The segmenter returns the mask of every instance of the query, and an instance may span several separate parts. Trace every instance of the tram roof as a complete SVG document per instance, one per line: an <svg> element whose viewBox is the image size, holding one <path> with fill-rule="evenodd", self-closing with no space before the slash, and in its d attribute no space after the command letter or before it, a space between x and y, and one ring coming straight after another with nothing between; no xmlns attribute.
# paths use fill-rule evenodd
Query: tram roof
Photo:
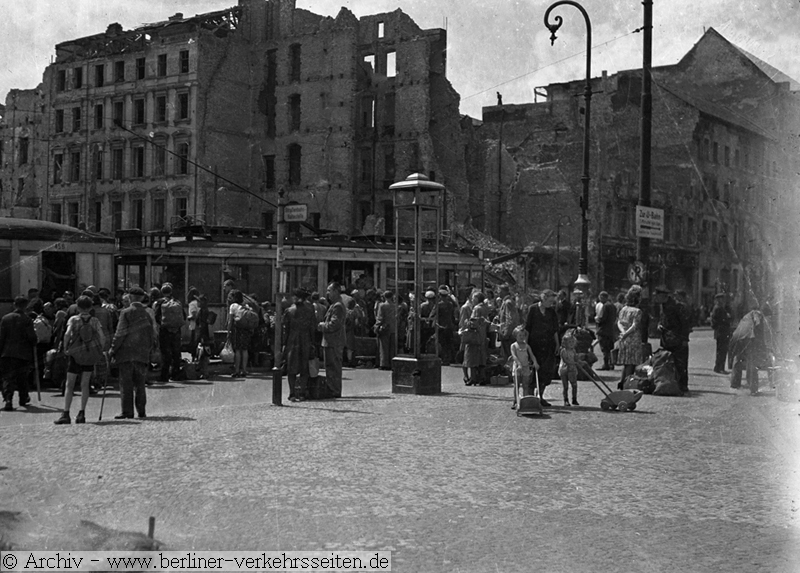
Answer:
<svg viewBox="0 0 800 573"><path fill-rule="evenodd" d="M105 242L114 243L115 239L106 235L99 234L57 223L40 220L16 218L0 217L0 238L24 240L51 240L77 242Z"/></svg>

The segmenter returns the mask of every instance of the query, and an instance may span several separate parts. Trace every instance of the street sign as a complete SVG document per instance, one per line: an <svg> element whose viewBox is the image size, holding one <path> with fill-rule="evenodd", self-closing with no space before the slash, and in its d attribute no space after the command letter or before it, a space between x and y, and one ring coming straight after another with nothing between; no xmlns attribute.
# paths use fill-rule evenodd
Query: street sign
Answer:
<svg viewBox="0 0 800 573"><path fill-rule="evenodd" d="M656 239L663 240L664 228L664 210L656 208L640 206L637 205L636 212L636 236L642 238Z"/></svg>
<svg viewBox="0 0 800 573"><path fill-rule="evenodd" d="M303 222L307 220L308 214L308 206L305 204L288 204L284 206L284 221L290 223Z"/></svg>

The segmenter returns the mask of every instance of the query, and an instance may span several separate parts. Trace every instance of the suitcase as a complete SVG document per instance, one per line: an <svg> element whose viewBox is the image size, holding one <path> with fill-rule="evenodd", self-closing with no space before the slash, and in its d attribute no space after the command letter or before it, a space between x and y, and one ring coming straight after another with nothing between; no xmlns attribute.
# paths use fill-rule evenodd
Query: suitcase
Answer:
<svg viewBox="0 0 800 573"><path fill-rule="evenodd" d="M335 398L334 393L327 383L326 376L320 375L314 378L310 378L308 382L308 400L329 400Z"/></svg>

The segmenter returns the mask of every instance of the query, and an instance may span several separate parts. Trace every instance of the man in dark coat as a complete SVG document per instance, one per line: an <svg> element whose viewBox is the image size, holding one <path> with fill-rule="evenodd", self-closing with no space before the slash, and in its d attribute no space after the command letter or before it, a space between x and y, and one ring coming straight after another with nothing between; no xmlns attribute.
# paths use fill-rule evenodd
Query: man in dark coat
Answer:
<svg viewBox="0 0 800 573"><path fill-rule="evenodd" d="M118 364L120 385L121 413L114 419L129 419L134 417L134 404L139 418L146 418L146 391L147 373L151 350L155 348L156 344L153 320L142 302L146 293L140 287L134 287L128 292L132 304L121 312L111 344L110 354Z"/></svg>
<svg viewBox="0 0 800 573"><path fill-rule="evenodd" d="M661 310L661 317L658 329L661 335L661 346L671 352L676 369L681 392L689 393L688 380L689 337L692 330L690 313L686 304L681 300L673 296L665 289L656 288L656 293L664 299Z"/></svg>
<svg viewBox="0 0 800 573"><path fill-rule="evenodd" d="M295 402L305 400L308 394L309 368L309 361L316 358L315 342L316 328L316 315L313 305L307 301L311 295L305 288L299 288L294 291L294 304L285 311L282 324L283 328L283 342L284 348L283 355L286 363L288 383L290 389L289 400Z"/></svg>
<svg viewBox="0 0 800 573"><path fill-rule="evenodd" d="M599 370L613 370L614 366L611 354L615 341L618 330L616 325L617 321L617 309L613 302L610 301L607 291L603 291L598 296L599 302L598 306L599 312L596 313L595 320L597 327L597 336L603 356L603 365Z"/></svg>
<svg viewBox="0 0 800 573"><path fill-rule="evenodd" d="M726 302L726 294L720 293L715 296L714 306L711 312L711 326L714 332L714 337L716 341L716 352L714 372L722 374L728 374L725 370L725 363L728 352L731 333L731 326L732 318L730 309Z"/></svg>
<svg viewBox="0 0 800 573"><path fill-rule="evenodd" d="M528 342L539 366L538 373L538 383L540 399L542 406L549 407L550 403L544 400L544 391L546 387L557 374L557 362L556 358L559 352L559 319L554 308L556 304L556 294L551 290L547 289L542 292L541 299L538 303L531 306L528 312L526 323L526 329L529 334Z"/></svg>
<svg viewBox="0 0 800 573"><path fill-rule="evenodd" d="M332 282L327 287L326 296L330 304L325 314L323 321L319 323L317 328L322 334L322 344L325 356L325 372L328 385L336 398L341 397L342 387L342 362L345 343L345 332L346 310L342 300L340 283Z"/></svg>
<svg viewBox="0 0 800 573"><path fill-rule="evenodd" d="M383 294L384 301L379 304L376 314L376 318L375 329L379 344L380 359L379 370L392 370L392 360L395 354L396 342L397 316L397 310L394 300L394 292L387 290Z"/></svg>
<svg viewBox="0 0 800 573"><path fill-rule="evenodd" d="M13 411L12 399L15 391L18 392L19 406L26 406L30 401L28 386L28 380L30 371L33 366L35 348L37 339L32 320L25 312L29 302L27 298L20 296L14 299L14 311L4 316L0 321L0 376L2 376L2 391L4 402L3 411Z"/></svg>

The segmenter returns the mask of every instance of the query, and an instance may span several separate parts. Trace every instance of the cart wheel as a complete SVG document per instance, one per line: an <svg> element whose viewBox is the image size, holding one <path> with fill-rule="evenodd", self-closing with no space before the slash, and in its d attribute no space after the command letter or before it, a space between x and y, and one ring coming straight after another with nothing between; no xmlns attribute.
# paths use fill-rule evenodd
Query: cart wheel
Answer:
<svg viewBox="0 0 800 573"><path fill-rule="evenodd" d="M632 403L628 406L628 410L632 411L636 409L636 403Z"/></svg>
<svg viewBox="0 0 800 573"><path fill-rule="evenodd" d="M628 406L627 402L623 401L622 401L617 404L617 407L620 412L624 412L628 410Z"/></svg>
<svg viewBox="0 0 800 573"><path fill-rule="evenodd" d="M608 411L610 408L611 404L605 400L602 400L600 404L601 410L606 411Z"/></svg>

